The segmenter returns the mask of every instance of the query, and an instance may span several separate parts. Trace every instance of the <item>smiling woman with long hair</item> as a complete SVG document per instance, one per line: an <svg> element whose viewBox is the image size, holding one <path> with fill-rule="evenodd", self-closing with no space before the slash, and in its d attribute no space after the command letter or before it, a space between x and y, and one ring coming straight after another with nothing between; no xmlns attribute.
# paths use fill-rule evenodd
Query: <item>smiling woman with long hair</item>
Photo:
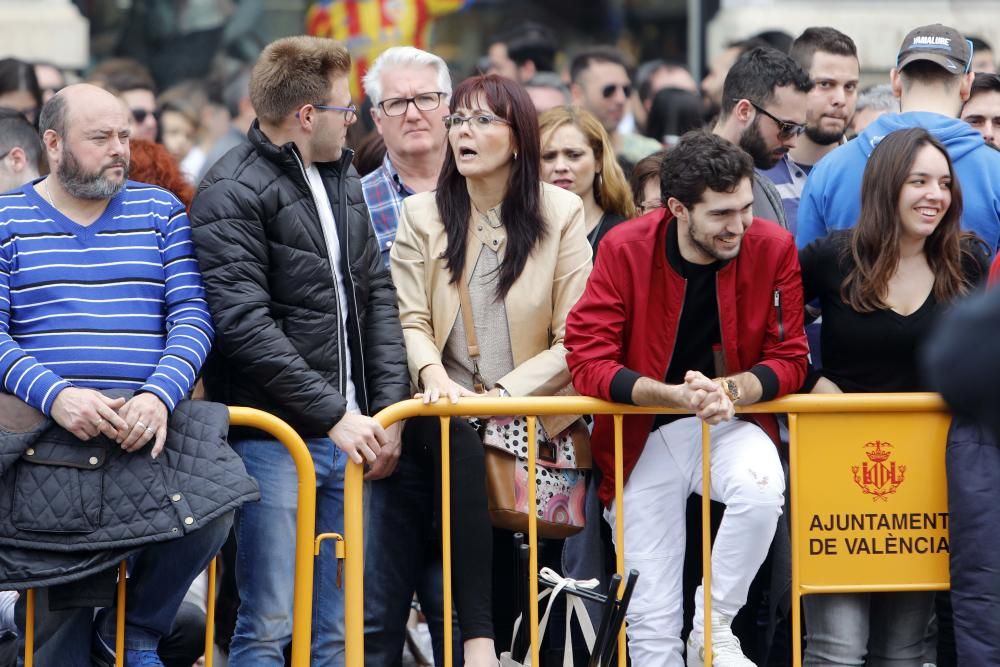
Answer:
<svg viewBox="0 0 1000 667"><path fill-rule="evenodd" d="M806 301L818 297L823 313L821 336L822 369L813 375L810 384L812 393L869 392L911 392L928 390L919 373L918 354L936 318L948 303L968 292L987 275L988 267L986 244L960 230L962 196L947 149L923 128L895 131L884 138L870 155L863 177L861 214L854 229L836 232L803 248L800 258ZM805 597L807 637L804 665L855 665L890 660L895 666L922 665L922 642L934 605L934 592L890 593L819 595Z"/></svg>
<svg viewBox="0 0 1000 667"><path fill-rule="evenodd" d="M566 316L583 291L591 268L591 250L585 234L583 207L578 196L540 181L538 125L534 107L521 85L491 74L467 79L454 90L447 118L449 148L436 191L414 195L404 200L397 237L390 253L412 381L426 402L472 396L478 383L495 396L553 395L571 383L563 343ZM508 583L493 587L493 535L487 510L483 448L477 431L465 420L452 419L450 435L455 598L467 666L496 665L494 635L501 646L507 643L513 618L506 611L494 621L493 608L500 609L513 589ZM431 450L422 461L430 466L440 459L438 418L409 420L404 433L403 459ZM472 325L479 341L478 364L470 356L465 327ZM462 313L459 283L467 287L471 313ZM497 542L504 563L514 560L511 545Z"/></svg>

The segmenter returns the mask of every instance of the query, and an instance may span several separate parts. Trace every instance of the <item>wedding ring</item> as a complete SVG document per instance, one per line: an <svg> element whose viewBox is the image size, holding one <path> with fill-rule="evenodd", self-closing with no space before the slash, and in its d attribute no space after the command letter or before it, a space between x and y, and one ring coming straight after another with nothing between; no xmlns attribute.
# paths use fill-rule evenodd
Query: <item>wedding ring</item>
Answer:
<svg viewBox="0 0 1000 667"><path fill-rule="evenodd" d="M138 420L135 423L136 425L141 427L146 428L146 426L142 421Z"/></svg>
<svg viewBox="0 0 1000 667"><path fill-rule="evenodd" d="M97 427L101 427L99 426L104 422L103 418L99 417L97 421L92 422L93 425Z"/></svg>
<svg viewBox="0 0 1000 667"><path fill-rule="evenodd" d="M145 432L153 433L153 429L149 427L145 427Z"/></svg>

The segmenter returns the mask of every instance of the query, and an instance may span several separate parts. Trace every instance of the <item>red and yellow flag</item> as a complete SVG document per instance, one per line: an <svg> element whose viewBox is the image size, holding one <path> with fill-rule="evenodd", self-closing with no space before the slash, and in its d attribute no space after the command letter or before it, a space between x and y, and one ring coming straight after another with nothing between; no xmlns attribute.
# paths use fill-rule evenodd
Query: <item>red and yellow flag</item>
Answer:
<svg viewBox="0 0 1000 667"><path fill-rule="evenodd" d="M306 30L309 35L332 38L346 45L352 57L351 92L359 100L362 94L361 80L369 65L382 51L394 46L410 45L423 49L427 43L429 29L434 19L440 16L460 10L471 4L475 0L316 0L309 7L306 19Z"/></svg>

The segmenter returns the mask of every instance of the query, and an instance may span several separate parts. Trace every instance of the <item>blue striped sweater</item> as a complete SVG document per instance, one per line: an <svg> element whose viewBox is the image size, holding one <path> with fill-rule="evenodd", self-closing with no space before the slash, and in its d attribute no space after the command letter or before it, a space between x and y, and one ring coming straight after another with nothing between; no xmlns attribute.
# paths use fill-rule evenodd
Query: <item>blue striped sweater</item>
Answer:
<svg viewBox="0 0 1000 667"><path fill-rule="evenodd" d="M158 187L130 181L125 189L111 200L102 216L86 228L68 219L35 192L32 183L0 197L0 387L49 415L56 394L65 387L124 388L155 393L171 411L191 388L211 346L214 333L184 207L175 196Z"/></svg>

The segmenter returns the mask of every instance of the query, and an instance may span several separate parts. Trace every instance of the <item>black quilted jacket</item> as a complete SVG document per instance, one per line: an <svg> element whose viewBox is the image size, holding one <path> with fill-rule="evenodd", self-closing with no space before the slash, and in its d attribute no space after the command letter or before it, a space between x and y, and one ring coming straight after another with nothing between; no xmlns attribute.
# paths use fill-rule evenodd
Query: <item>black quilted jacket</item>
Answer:
<svg viewBox="0 0 1000 667"><path fill-rule="evenodd" d="M349 344L352 364L351 373L360 409L368 415L408 397L409 379L395 290L384 266L349 150L337 163L317 163L335 216L347 298L347 341L342 341L341 310L323 231L298 151L292 143L279 147L271 143L255 123L247 135L251 141L230 151L209 170L191 209L193 237L216 329L215 350L203 372L210 399L262 409L283 418L304 437L325 435L346 411L344 351Z"/></svg>
<svg viewBox="0 0 1000 667"><path fill-rule="evenodd" d="M199 401L182 401L171 416L165 450L156 460L149 457L149 446L139 453L127 454L114 442L102 437L84 443L39 413L27 429L9 426L13 397L0 394L0 504L0 589L15 589L69 582L108 567L139 546L178 538L260 496L255 482L246 472L241 460L227 444L228 412L224 405Z"/></svg>

